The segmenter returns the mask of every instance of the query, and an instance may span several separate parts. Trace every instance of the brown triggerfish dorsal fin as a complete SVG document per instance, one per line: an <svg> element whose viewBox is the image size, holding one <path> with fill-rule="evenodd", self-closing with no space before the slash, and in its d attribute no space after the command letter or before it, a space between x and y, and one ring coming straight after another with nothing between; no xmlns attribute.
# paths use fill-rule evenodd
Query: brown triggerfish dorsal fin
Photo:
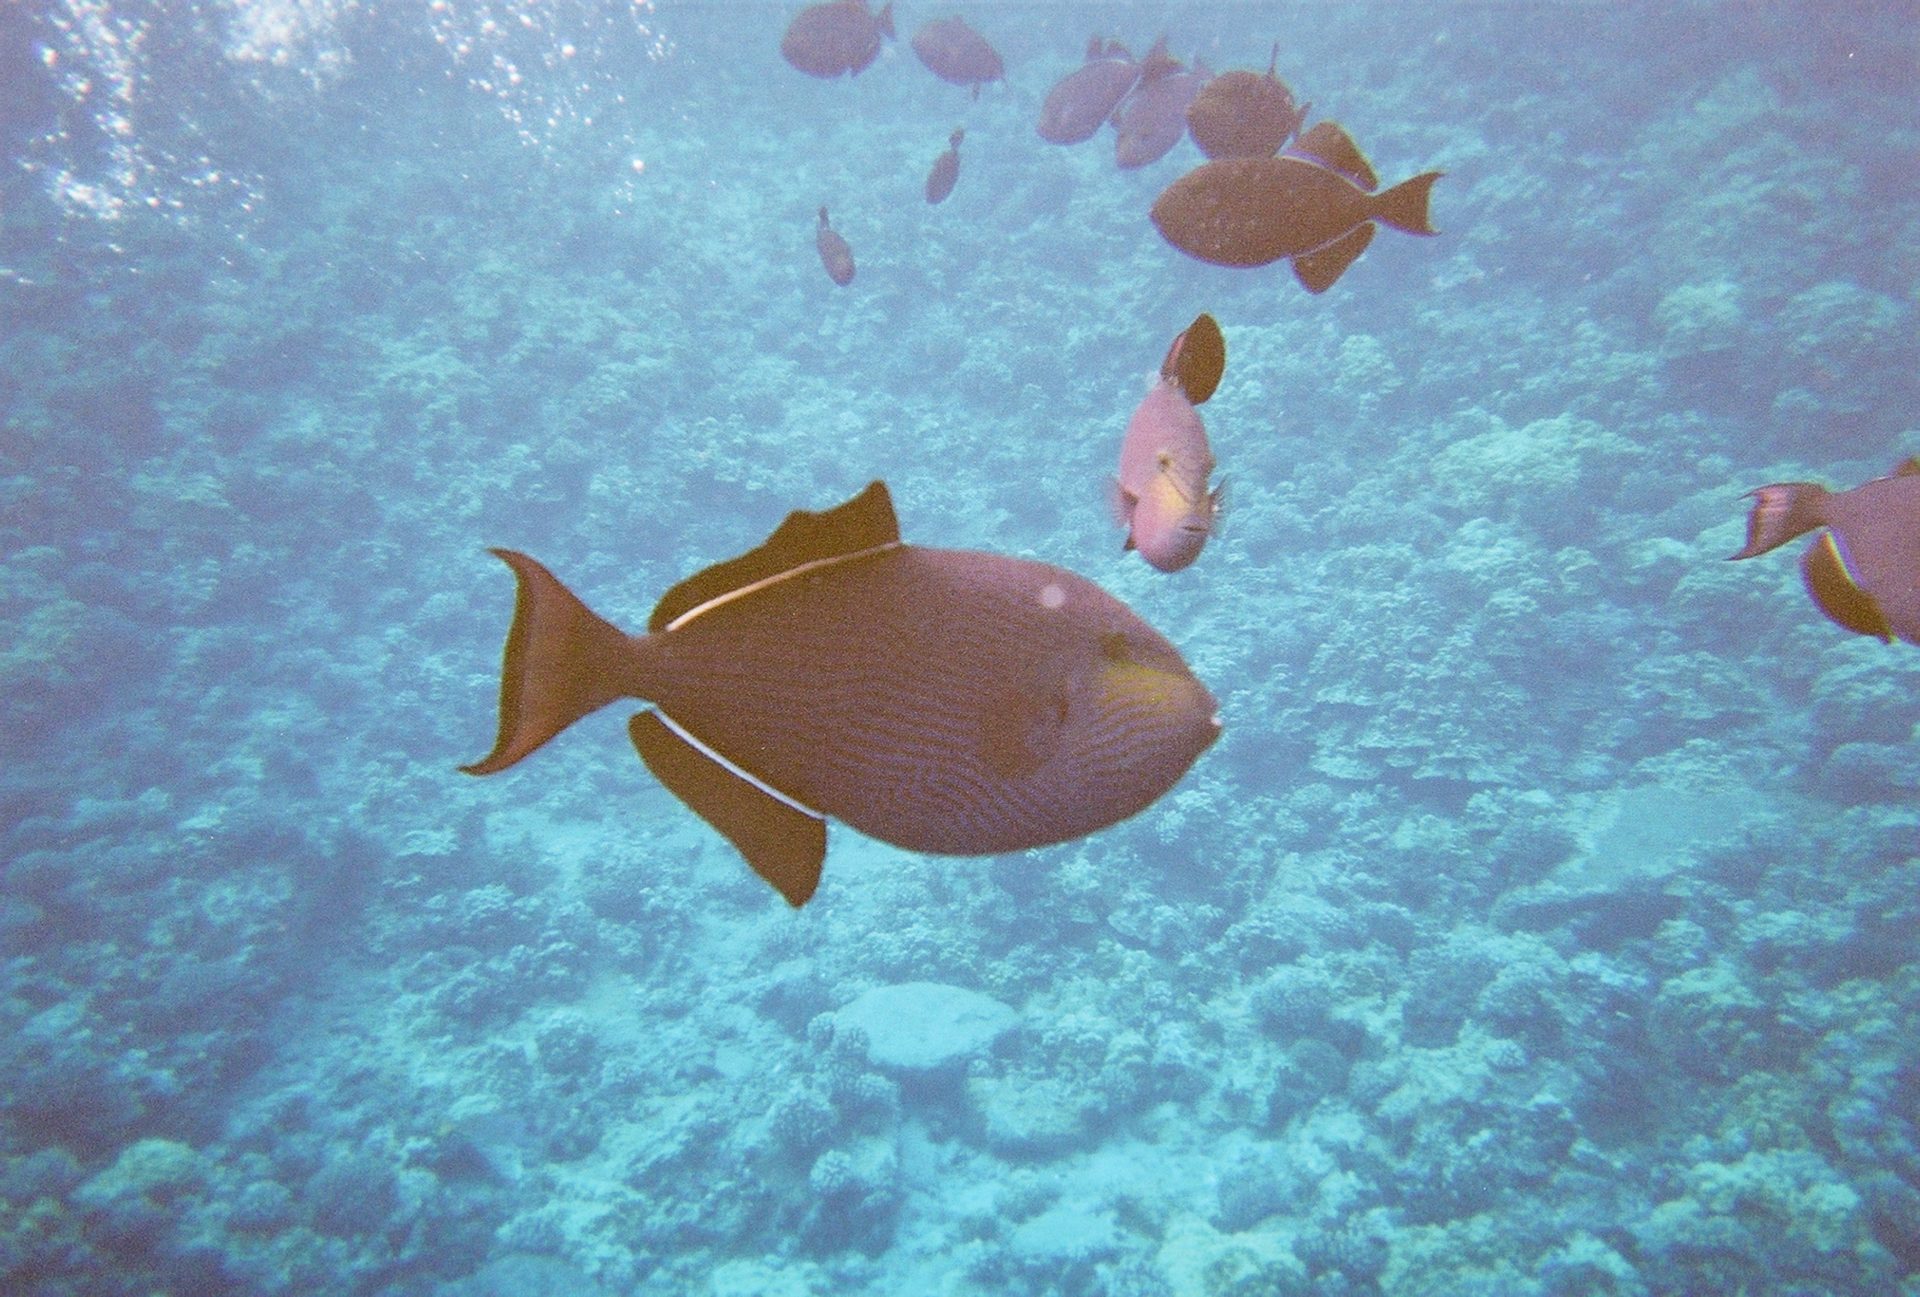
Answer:
<svg viewBox="0 0 1920 1297"><path fill-rule="evenodd" d="M629 721L629 735L643 762L659 781L723 835L741 852L753 869L777 889L792 906L801 907L813 895L821 875L826 847L825 817L770 789L717 755L658 712L642 712Z"/></svg>
<svg viewBox="0 0 1920 1297"><path fill-rule="evenodd" d="M1830 530L1820 535L1802 558L1802 574L1811 597L1824 614L1844 628L1890 642L1893 638L1891 627L1881 607L1855 580L1834 533Z"/></svg>
<svg viewBox="0 0 1920 1297"><path fill-rule="evenodd" d="M647 629L656 633L674 628L713 606L824 563L844 561L900 544L897 519L885 483L877 480L847 502L825 511L793 510L764 543L744 555L719 563L676 584L664 595L651 614Z"/></svg>
<svg viewBox="0 0 1920 1297"><path fill-rule="evenodd" d="M1161 376L1179 386L1190 403L1198 405L1207 401L1216 389L1224 371L1225 357L1224 336L1212 315L1203 312L1172 343L1161 367Z"/></svg>
<svg viewBox="0 0 1920 1297"><path fill-rule="evenodd" d="M1319 123L1295 140L1292 151L1309 156L1331 169L1346 176L1361 188L1369 192L1377 188L1378 180L1368 161L1345 131L1335 122L1328 120Z"/></svg>

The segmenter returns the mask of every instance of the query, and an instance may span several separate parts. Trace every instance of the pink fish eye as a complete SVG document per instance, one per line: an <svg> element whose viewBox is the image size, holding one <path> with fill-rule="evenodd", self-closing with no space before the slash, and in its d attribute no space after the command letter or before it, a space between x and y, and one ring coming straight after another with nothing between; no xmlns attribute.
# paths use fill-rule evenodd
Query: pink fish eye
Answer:
<svg viewBox="0 0 1920 1297"><path fill-rule="evenodd" d="M1058 609L1064 606L1066 599L1066 591L1060 584L1051 582L1043 586L1039 593L1039 600L1042 606L1048 609Z"/></svg>

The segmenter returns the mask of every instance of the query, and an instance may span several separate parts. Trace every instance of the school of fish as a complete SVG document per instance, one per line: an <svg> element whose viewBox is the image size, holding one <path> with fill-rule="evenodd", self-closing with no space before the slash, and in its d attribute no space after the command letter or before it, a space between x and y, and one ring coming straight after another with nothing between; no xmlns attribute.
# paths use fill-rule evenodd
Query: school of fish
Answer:
<svg viewBox="0 0 1920 1297"><path fill-rule="evenodd" d="M516 577L517 599L503 654L497 736L489 754L460 769L481 776L511 768L582 717L625 698L644 704L627 725L638 758L680 800L718 831L791 906L805 905L821 882L829 821L910 850L953 855L994 854L1078 839L1140 812L1175 785L1221 734L1219 706L1170 641L1119 600L1072 571L1030 559L905 544L885 485L877 480L852 499L818 512L796 509L756 549L687 577L664 594L642 633L628 634L599 617L541 564L517 551L494 550ZM1133 171L1161 161L1189 137L1205 159L1163 188L1146 215L1169 246L1215 266L1254 268L1284 260L1309 294L1325 293L1366 250L1379 226L1431 237L1430 197L1441 172L1428 169L1383 190L1367 157L1337 122L1317 121L1278 76L1278 41L1264 73L1180 63L1162 35L1139 60L1119 41L1097 36L1044 96L1035 129L1044 142L1073 146L1113 127L1116 168ZM1744 560L1817 530L1800 566L1808 593L1825 616L1855 633L1920 644L1920 459L1848 491L1789 481L1754 489ZM1225 374L1226 335L1205 312L1177 334L1123 431L1109 497L1127 549L1166 574L1189 569L1215 534L1225 498L1200 408ZM892 3L822 0L797 10L778 43L787 64L817 79L853 78L874 65L895 33ZM927 21L909 42L925 68L975 98L1007 75L1000 53L961 17ZM854 282L854 250L820 204L815 227L816 255L834 285ZM966 127L957 126L924 177L925 202L939 206L956 192Z"/></svg>

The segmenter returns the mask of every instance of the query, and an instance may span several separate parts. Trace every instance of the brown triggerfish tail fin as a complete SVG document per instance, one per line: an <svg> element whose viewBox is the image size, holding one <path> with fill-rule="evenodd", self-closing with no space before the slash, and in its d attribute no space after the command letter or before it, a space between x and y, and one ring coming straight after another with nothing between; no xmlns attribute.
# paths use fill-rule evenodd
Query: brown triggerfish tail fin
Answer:
<svg viewBox="0 0 1920 1297"><path fill-rule="evenodd" d="M519 761L575 721L627 693L626 669L633 647L629 637L591 611L541 564L524 554L502 549L493 549L518 578L517 605L504 650L498 737L492 751L482 760L459 768L467 774L482 775L498 772Z"/></svg>
<svg viewBox="0 0 1920 1297"><path fill-rule="evenodd" d="M723 835L742 853L750 865L794 907L803 906L813 895L821 875L826 847L826 829L824 817L760 783L698 742L669 719L656 712L642 712L629 721L629 735L643 762L659 781Z"/></svg>
<svg viewBox="0 0 1920 1297"><path fill-rule="evenodd" d="M1343 237L1320 249L1294 258L1292 266L1298 280L1310 293L1324 293L1365 250L1372 240L1376 227L1370 222L1364 222Z"/></svg>
<svg viewBox="0 0 1920 1297"><path fill-rule="evenodd" d="M1402 231L1422 235L1433 235L1438 232L1429 223L1429 199L1432 186L1445 173L1431 170L1407 180L1378 195L1372 214L1374 218Z"/></svg>
<svg viewBox="0 0 1920 1297"><path fill-rule="evenodd" d="M1216 389L1224 371L1225 357L1224 337L1217 323L1210 314L1202 313L1172 343L1161 367L1161 377L1176 383L1191 404L1198 405L1207 401Z"/></svg>
<svg viewBox="0 0 1920 1297"><path fill-rule="evenodd" d="M1765 553L1825 523L1826 517L1824 504L1828 491L1817 483L1789 482L1765 485L1746 494L1755 501L1749 516L1747 542L1743 549L1728 557L1732 560L1749 558Z"/></svg>
<svg viewBox="0 0 1920 1297"><path fill-rule="evenodd" d="M793 510L761 545L739 557L712 566L672 586L653 609L647 627L656 633L673 628L713 605L829 561L844 560L900 544L898 524L885 483L875 480L858 495L836 507L821 511Z"/></svg>
<svg viewBox="0 0 1920 1297"><path fill-rule="evenodd" d="M1803 578L1812 599L1825 615L1844 628L1889 642L1894 638L1890 623L1878 602L1859 585L1833 532L1829 530L1812 544L1801 561Z"/></svg>

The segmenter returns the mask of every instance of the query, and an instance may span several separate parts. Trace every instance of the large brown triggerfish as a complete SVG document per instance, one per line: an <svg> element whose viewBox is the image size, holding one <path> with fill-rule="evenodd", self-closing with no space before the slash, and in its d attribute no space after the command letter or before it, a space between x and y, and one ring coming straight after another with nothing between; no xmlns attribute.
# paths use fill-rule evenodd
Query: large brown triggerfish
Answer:
<svg viewBox="0 0 1920 1297"><path fill-rule="evenodd" d="M793 511L760 547L680 582L655 606L645 634L629 636L600 618L531 557L495 549L518 577L517 606L505 647L498 740L485 759L461 769L487 775L511 766L578 719L623 697L653 704L630 720L629 734L644 763L673 793L722 833L793 906L805 904L820 880L829 817L908 850L960 855L994 854L1078 838L1138 813L1176 783L1221 731L1215 701L1169 642L1116 599L1076 574L1032 560L903 544L885 484L876 481L847 503L822 512Z"/></svg>
<svg viewBox="0 0 1920 1297"><path fill-rule="evenodd" d="M1138 551L1149 564L1165 573L1181 570L1195 561L1216 523L1224 488L1209 490L1207 482L1216 464L1196 405L1206 402L1217 386L1226 362L1224 340L1215 319L1204 312L1173 342L1161 366L1160 376L1129 419L1112 497L1116 519L1129 530L1125 548Z"/></svg>
<svg viewBox="0 0 1920 1297"><path fill-rule="evenodd" d="M1891 474L1836 493L1814 482L1768 484L1748 493L1754 500L1745 548L1730 557L1739 560L1765 553L1820 526L1826 528L1803 555L1801 567L1806 587L1818 608L1841 627L1890 642L1895 637L1920 645L1920 459L1909 458Z"/></svg>
<svg viewBox="0 0 1920 1297"><path fill-rule="evenodd" d="M1194 258L1225 266L1253 267L1288 258L1299 281L1313 294L1327 290L1371 242L1377 221L1413 234L1434 235L1428 216L1430 188L1443 173L1429 170L1380 193L1371 167L1347 134L1333 122L1321 122L1303 135L1289 151L1276 157L1231 157L1208 162L1174 182L1152 204L1151 219L1168 242Z"/></svg>

